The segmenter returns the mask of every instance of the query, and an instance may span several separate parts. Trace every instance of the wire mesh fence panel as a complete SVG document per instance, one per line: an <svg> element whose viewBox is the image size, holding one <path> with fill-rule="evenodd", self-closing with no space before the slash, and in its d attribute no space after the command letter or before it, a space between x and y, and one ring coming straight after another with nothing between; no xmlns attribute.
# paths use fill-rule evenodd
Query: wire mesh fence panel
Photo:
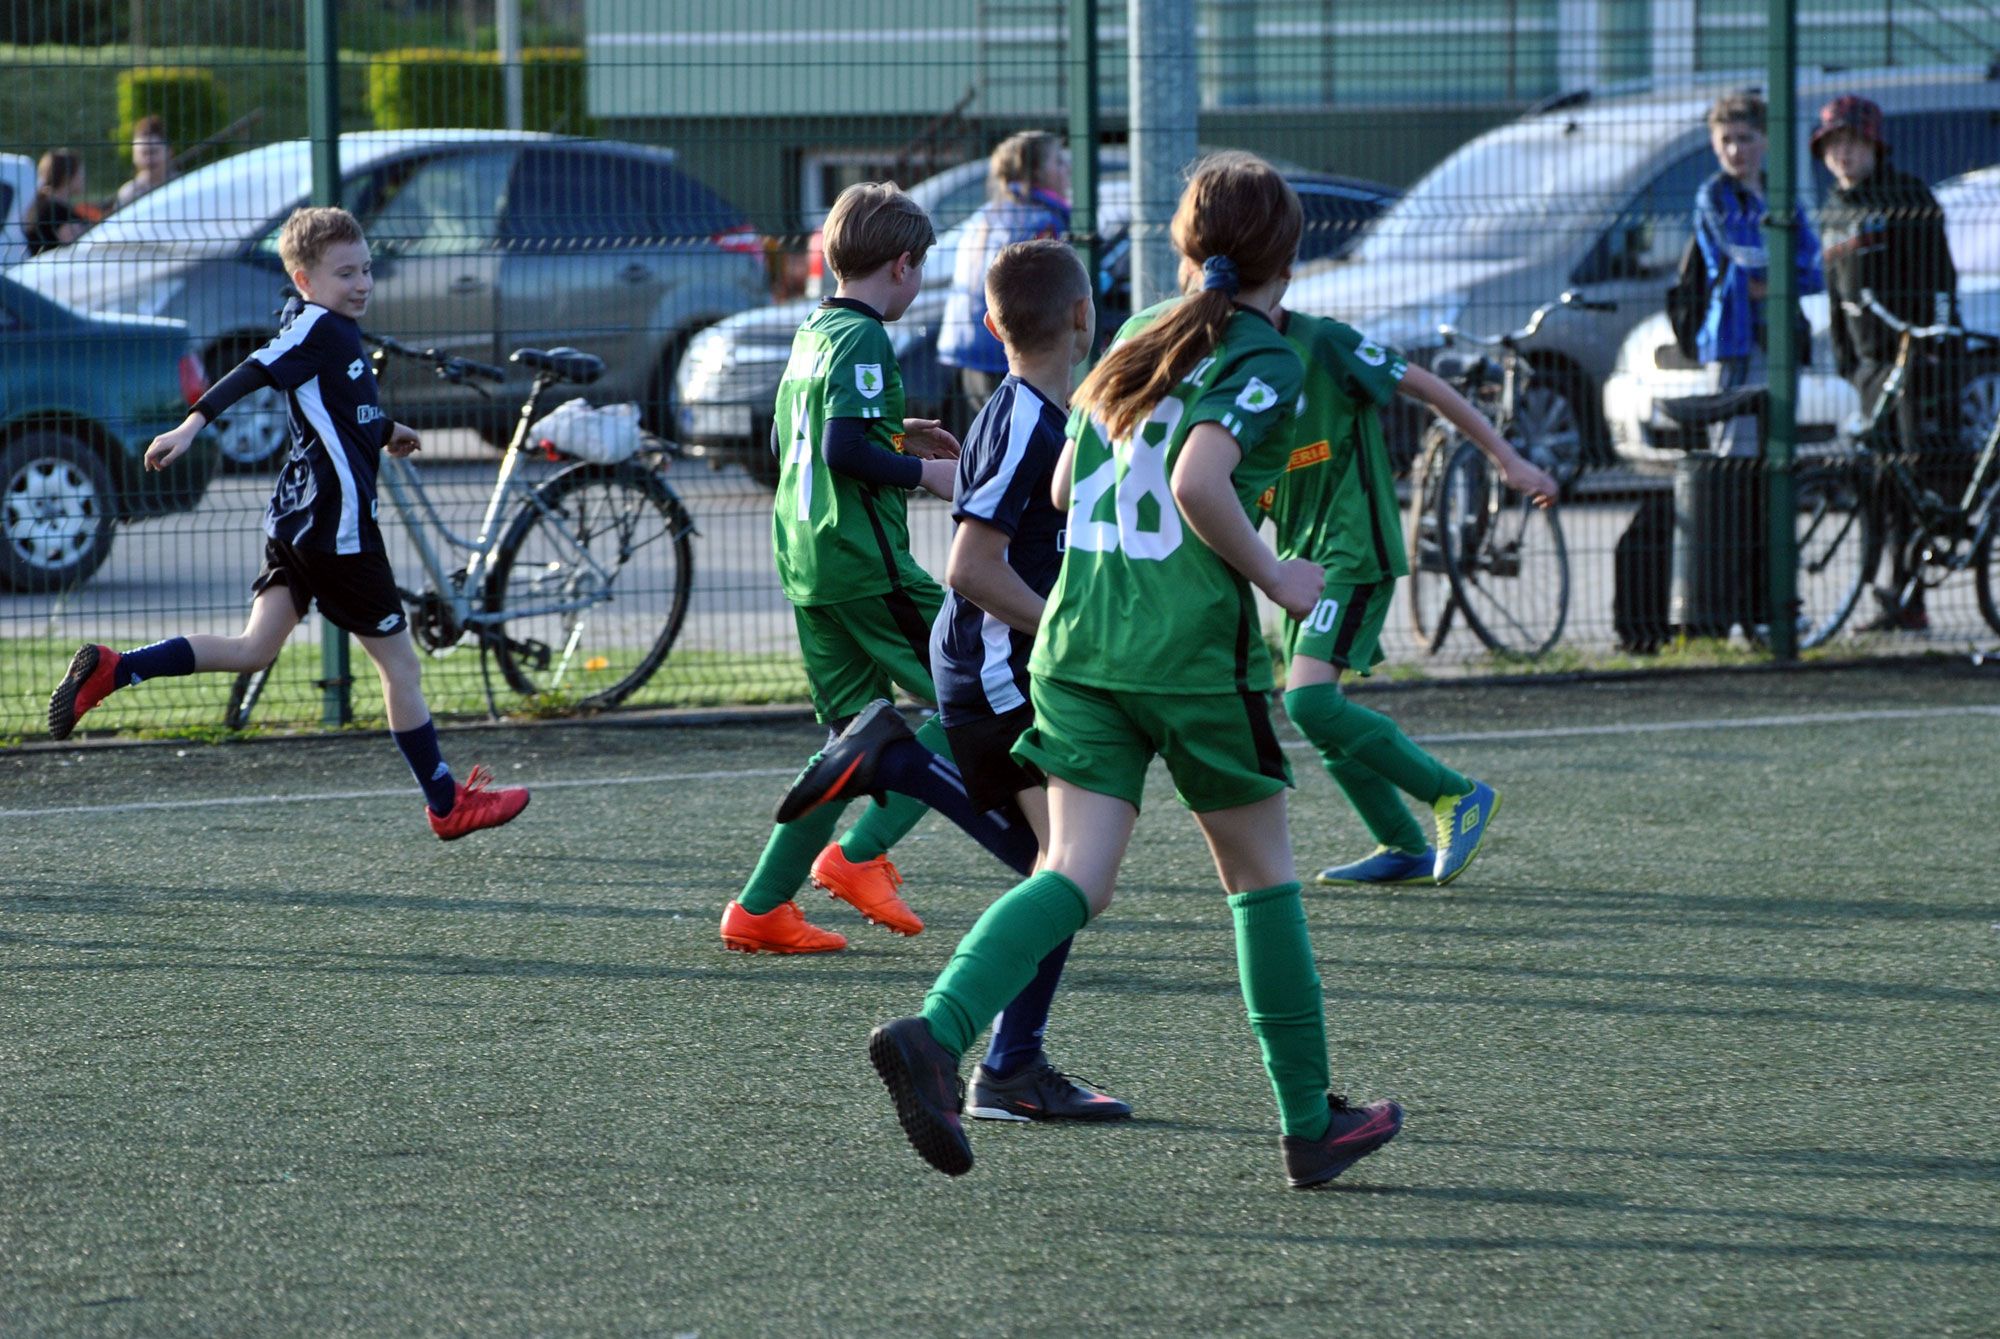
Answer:
<svg viewBox="0 0 2000 1339"><path fill-rule="evenodd" d="M423 691L438 715L807 701L795 616L773 559L774 427L799 328L840 288L822 226L841 191L862 181L900 182L936 232L908 307L884 327L908 418L937 418L959 436L1007 364L974 318L998 242L1044 232L1090 242L1100 341L1178 276L1158 258L1190 155L1242 147L1276 163L1298 197L1304 224L1284 308L1341 322L1434 377L1379 405L1381 467L1397 474L1398 511L1380 544L1412 565L1384 626L1385 673L1623 664L1692 643L1705 654L1763 656L1779 618L1825 655L1992 644L1992 428L2000 413L2000 351L1979 335L1902 336L1901 326L2000 331L2000 10L1989 4L1800 0L1795 125L1767 125L1753 92L1766 81L1768 5L1726 0L1492 0L1437 13L1379 0L1148 0L1078 12L1077 0L748 0L722 7L607 0L414 0L333 10L338 138L313 141L310 6L252 0L0 0L0 688L0 737L33 737L76 646L239 637L272 530L316 550L384 552L424 658ZM1773 610L1765 413L1753 404L1683 401L1762 385L1766 228L1760 158L1782 147L1797 156L1801 360L1793 435L1798 609ZM1526 520L1479 456L1426 503L1420 477L1436 384L1463 396L1564 487L1555 523ZM588 485L525 428L568 398L635 406L653 449L609 470L649 482ZM303 256L283 232L330 165L367 245L367 273L293 297ZM340 667L317 608L288 635L252 717L269 726L322 723ZM159 680L94 709L90 729L220 729L235 679L219 672ZM318 311L436 358L342 358L298 371L274 350ZM915 560L941 576L953 533L949 507L916 493L906 503ZM418 434L419 498L378 486L376 453L398 423ZM602 360L593 378L536 382L516 351L566 347ZM143 458L206 394L217 416L164 471ZM381 720L381 691L358 649L346 668L356 720ZM613 694L658 649L666 622L674 635L643 683ZM1354 468L1355 450L1332 449L1300 467ZM497 494L506 445L526 448ZM1668 291L1693 294L1677 330ZM1099 141L1069 140L1092 110Z"/></svg>

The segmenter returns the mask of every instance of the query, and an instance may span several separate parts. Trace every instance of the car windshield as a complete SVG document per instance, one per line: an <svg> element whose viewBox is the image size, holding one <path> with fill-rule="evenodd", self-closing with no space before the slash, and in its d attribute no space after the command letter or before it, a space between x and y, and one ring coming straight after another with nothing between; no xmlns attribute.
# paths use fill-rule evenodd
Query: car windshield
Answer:
<svg viewBox="0 0 2000 1339"><path fill-rule="evenodd" d="M1570 132L1560 123L1538 120L1480 138L1445 159L1377 220L1353 255L1361 261L1452 260L1504 260L1544 254L1584 240L1622 203L1610 194L1659 147L1659 135L1587 125Z"/></svg>
<svg viewBox="0 0 2000 1339"><path fill-rule="evenodd" d="M97 245L239 242L311 190L310 144L304 141L288 141L254 149L200 169L162 185L91 229L85 239Z"/></svg>
<svg viewBox="0 0 2000 1339"><path fill-rule="evenodd" d="M1948 243L1954 263L1961 274L2000 275L2000 170L1991 169L1962 176L1940 184L1934 193L1945 215Z"/></svg>

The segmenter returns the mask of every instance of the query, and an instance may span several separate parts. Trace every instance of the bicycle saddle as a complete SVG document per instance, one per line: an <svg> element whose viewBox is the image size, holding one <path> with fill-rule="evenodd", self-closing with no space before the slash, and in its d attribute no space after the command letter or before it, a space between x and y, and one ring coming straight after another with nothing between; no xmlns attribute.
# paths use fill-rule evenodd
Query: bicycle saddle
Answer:
<svg viewBox="0 0 2000 1339"><path fill-rule="evenodd" d="M1431 371L1442 380L1463 384L1477 384L1489 378L1497 378L1497 370L1487 355L1478 352L1460 351L1442 351L1433 360Z"/></svg>
<svg viewBox="0 0 2000 1339"><path fill-rule="evenodd" d="M565 346L561 346L547 351L531 348L520 348L510 353L510 360L537 372L550 373L566 381L584 385L597 381L606 370L602 358Z"/></svg>
<svg viewBox="0 0 2000 1339"><path fill-rule="evenodd" d="M1764 386L1749 386L1726 391L1658 400L1655 405L1663 414L1685 427L1702 427L1748 415L1764 416L1768 409L1768 388Z"/></svg>

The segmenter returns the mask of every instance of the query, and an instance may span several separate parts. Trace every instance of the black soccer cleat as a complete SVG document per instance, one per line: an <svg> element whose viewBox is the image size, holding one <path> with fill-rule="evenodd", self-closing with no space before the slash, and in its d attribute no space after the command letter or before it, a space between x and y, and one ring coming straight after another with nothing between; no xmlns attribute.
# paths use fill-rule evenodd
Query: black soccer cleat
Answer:
<svg viewBox="0 0 2000 1339"><path fill-rule="evenodd" d="M780 801L775 816L777 823L788 823L826 803L874 793L874 772L884 749L901 740L914 739L914 734L889 700L876 699L857 715L845 730L806 767Z"/></svg>
<svg viewBox="0 0 2000 1339"><path fill-rule="evenodd" d="M1359 1160L1395 1138L1403 1123L1403 1109L1395 1101L1381 1100L1357 1108L1349 1105L1343 1096L1328 1093L1332 1124L1318 1141L1281 1135L1281 1148L1290 1188L1307 1189L1333 1180Z"/></svg>
<svg viewBox="0 0 2000 1339"><path fill-rule="evenodd" d="M876 1027L869 1038L869 1058L896 1103L898 1119L910 1144L931 1166L951 1177L965 1174L973 1166L973 1155L960 1118L963 1105L962 1087L955 1060L934 1038L922 1017L907 1017Z"/></svg>
<svg viewBox="0 0 2000 1339"><path fill-rule="evenodd" d="M1094 1122L1124 1120L1133 1114L1130 1105L1054 1068L1045 1056L1004 1079L982 1064L975 1068L966 1114L979 1119L1022 1122L1061 1120Z"/></svg>

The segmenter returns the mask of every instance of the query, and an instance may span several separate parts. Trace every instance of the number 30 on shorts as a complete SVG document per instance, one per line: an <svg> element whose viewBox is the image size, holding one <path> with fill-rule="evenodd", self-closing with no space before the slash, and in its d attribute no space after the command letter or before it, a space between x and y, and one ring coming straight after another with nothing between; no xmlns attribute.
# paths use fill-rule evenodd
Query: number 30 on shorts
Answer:
<svg viewBox="0 0 2000 1339"><path fill-rule="evenodd" d="M1325 599L1318 603L1305 620L1304 625L1311 632L1323 634L1332 631L1338 618L1339 602L1332 599Z"/></svg>

